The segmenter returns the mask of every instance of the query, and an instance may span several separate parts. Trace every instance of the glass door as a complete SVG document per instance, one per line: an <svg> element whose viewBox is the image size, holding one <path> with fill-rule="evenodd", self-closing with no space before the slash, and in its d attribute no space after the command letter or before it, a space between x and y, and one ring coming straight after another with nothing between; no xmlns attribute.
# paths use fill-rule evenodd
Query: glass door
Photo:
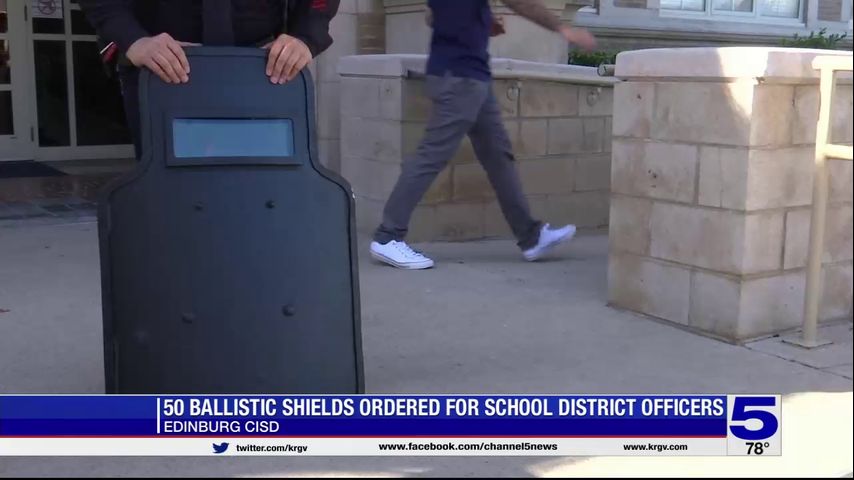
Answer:
<svg viewBox="0 0 854 480"><path fill-rule="evenodd" d="M32 68L35 97L31 109L35 122L35 156L36 160L53 161L72 159L129 158L133 156L130 136L125 123L118 79L107 75L101 62L94 31L88 23L76 0L24 0L30 7L28 30L30 34L33 62Z"/></svg>
<svg viewBox="0 0 854 480"><path fill-rule="evenodd" d="M19 0L0 0L0 161L30 159L33 155L33 141L31 128L28 87L29 83L27 79L29 68L24 4Z"/></svg>

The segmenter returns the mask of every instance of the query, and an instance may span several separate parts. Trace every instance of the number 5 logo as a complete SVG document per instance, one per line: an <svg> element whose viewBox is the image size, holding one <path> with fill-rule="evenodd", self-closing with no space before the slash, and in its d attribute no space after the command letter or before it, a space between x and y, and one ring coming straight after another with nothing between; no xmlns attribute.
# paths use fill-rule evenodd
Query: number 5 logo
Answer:
<svg viewBox="0 0 854 480"><path fill-rule="evenodd" d="M749 420L759 420L762 424L760 428L755 430L749 429L742 425L736 425L730 426L731 433L742 440L762 440L773 436L777 431L779 426L777 418L773 413L761 408L750 408L753 407L776 407L776 397L736 397L734 401L731 422L745 422Z"/></svg>

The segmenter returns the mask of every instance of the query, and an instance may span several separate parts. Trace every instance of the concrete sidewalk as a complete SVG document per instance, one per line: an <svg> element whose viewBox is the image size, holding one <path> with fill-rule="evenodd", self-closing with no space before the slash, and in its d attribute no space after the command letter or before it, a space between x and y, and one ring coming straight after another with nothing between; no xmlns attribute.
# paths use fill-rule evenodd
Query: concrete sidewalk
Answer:
<svg viewBox="0 0 854 480"><path fill-rule="evenodd" d="M595 235L579 237L552 261L525 264L509 240L421 246L437 260L437 269L415 272L401 271L361 261L362 317L367 390L376 393L783 393L784 399L784 456L775 458L600 458L271 458L0 458L0 476L183 476L319 476L342 475L399 476L619 476L844 475L852 471L852 347L850 322L823 327L823 334L835 337L835 346L814 352L797 351L773 338L745 346L732 346L605 306L607 236ZM0 393L52 392L97 394L103 390L101 322L96 224L83 218L72 224L0 224Z"/></svg>

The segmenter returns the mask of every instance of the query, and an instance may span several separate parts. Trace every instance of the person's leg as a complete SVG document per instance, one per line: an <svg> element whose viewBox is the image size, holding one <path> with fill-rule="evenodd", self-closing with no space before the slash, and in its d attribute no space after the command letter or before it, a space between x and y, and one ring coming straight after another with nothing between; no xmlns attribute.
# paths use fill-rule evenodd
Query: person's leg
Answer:
<svg viewBox="0 0 854 480"><path fill-rule="evenodd" d="M475 122L487 92L483 87L485 83L469 79L448 76L442 77L428 76L426 80L426 89L432 100L433 107L424 136L415 153L404 161L401 173L384 209L382 223L376 231L373 239L380 244L386 244L393 240L402 241L406 235L411 216L415 208L437 176L456 152L464 136Z"/></svg>
<svg viewBox="0 0 854 480"><path fill-rule="evenodd" d="M135 68L119 68L119 75L121 90L127 123L134 145L137 162L141 159L140 124L140 119L138 91L138 83L139 71Z"/></svg>
<svg viewBox="0 0 854 480"><path fill-rule="evenodd" d="M517 240L519 246L523 251L537 245L542 224L532 216L516 167L511 143L503 123L500 106L491 89L491 84L488 96L469 135L477 157L484 169L495 192L503 214Z"/></svg>

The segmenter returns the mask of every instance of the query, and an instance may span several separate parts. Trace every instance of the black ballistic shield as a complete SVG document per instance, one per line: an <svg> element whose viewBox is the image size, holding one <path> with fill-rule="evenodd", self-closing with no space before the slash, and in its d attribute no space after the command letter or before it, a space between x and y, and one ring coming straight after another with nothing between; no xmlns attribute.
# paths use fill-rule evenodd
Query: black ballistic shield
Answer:
<svg viewBox="0 0 854 480"><path fill-rule="evenodd" d="M307 70L286 85L272 85L265 74L266 52L256 48L189 48L190 82L179 85L166 84L146 70L140 74L140 100L143 155L134 171L107 187L99 209L106 385L107 393L360 393L364 391L353 198L349 184L317 163L313 87Z"/></svg>

